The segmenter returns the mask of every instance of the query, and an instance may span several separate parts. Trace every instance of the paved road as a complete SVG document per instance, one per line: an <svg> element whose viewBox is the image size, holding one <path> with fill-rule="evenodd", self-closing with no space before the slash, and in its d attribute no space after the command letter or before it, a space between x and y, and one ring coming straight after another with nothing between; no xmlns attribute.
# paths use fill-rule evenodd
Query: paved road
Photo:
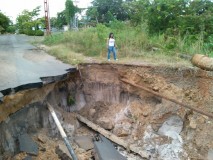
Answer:
<svg viewBox="0 0 213 160"><path fill-rule="evenodd" d="M68 69L74 69L74 67L57 60L53 57L47 54L43 51L37 48L29 43L29 39L33 38L23 35L0 35L0 92L6 95L10 89L11 90L20 86L38 84L42 83L41 77L47 77L58 76L66 74ZM2 96L0 93L0 98Z"/></svg>

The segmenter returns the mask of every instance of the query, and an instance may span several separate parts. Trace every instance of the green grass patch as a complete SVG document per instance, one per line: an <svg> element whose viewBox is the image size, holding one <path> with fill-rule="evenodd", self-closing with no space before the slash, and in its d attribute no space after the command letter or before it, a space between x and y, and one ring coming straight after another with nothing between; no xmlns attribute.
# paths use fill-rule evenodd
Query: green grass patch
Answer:
<svg viewBox="0 0 213 160"><path fill-rule="evenodd" d="M148 59L164 60L169 59L170 62L174 63L180 61L180 59L176 57L178 53L191 55L199 53L200 54L206 54L210 56L213 56L211 44L205 44L201 36L199 35L194 35L192 40L192 36L186 35L184 38L179 35L169 35L161 34L153 36L148 35L146 30L145 25L136 27L133 27L127 23L115 21L108 25L108 27L102 24L99 24L95 27L81 29L78 31L72 31L46 36L43 43L49 46L58 46L51 49L50 53L65 62L77 64L78 62L82 62L85 57L106 58L107 54L107 50L106 43L109 33L112 32L114 33L116 41L118 47L117 50L118 58ZM80 56L77 55L80 53Z"/></svg>

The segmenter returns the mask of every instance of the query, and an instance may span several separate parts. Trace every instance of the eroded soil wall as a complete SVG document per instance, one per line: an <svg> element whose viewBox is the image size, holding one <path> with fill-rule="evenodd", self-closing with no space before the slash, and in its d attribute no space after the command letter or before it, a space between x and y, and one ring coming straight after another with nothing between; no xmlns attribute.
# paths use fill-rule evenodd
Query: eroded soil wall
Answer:
<svg viewBox="0 0 213 160"><path fill-rule="evenodd" d="M184 159L196 157L196 158L205 159L211 154L213 146L213 138L212 134L213 128L212 119L206 116L185 108L177 104L156 96L152 94L123 82L120 80L125 79L135 84L140 85L165 96L176 100L180 102L209 113L213 112L212 103L213 105L213 73L194 68L154 66L137 66L109 64L83 64L79 69L81 76L83 85L82 89L86 100L86 105L79 113L103 127L111 131L116 135L125 139L131 144L136 145L151 153L153 157L161 159ZM170 127L165 129L164 124L171 123ZM172 138L169 141L168 137Z"/></svg>

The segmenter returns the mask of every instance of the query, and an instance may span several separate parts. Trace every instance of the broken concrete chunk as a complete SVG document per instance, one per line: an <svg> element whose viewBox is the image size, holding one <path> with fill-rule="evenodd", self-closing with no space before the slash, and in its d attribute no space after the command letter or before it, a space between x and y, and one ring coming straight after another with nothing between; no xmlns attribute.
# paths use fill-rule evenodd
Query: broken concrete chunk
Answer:
<svg viewBox="0 0 213 160"><path fill-rule="evenodd" d="M66 146L61 144L60 144L56 147L55 152L58 156L59 156L61 160L72 160L72 158Z"/></svg>
<svg viewBox="0 0 213 160"><path fill-rule="evenodd" d="M175 115L176 116L172 116L167 119L159 129L158 132L161 136L162 135L170 137L174 139L175 139L179 138L176 136L179 135L182 130L183 126L183 121L180 117Z"/></svg>
<svg viewBox="0 0 213 160"><path fill-rule="evenodd" d="M126 107L124 110L124 115L129 118L133 118L133 115L130 109Z"/></svg>
<svg viewBox="0 0 213 160"><path fill-rule="evenodd" d="M159 86L154 86L153 89L155 91L159 91Z"/></svg>
<svg viewBox="0 0 213 160"><path fill-rule="evenodd" d="M45 142L46 144L46 139L40 134L38 134L38 138L37 136L38 141L44 144Z"/></svg>
<svg viewBox="0 0 213 160"><path fill-rule="evenodd" d="M38 154L38 146L32 139L28 134L23 134L18 137L19 144L19 148L21 152L25 152L29 154L31 154L37 156Z"/></svg>
<svg viewBox="0 0 213 160"><path fill-rule="evenodd" d="M107 130L111 130L115 127L114 126L113 122L109 119L105 117L102 117L98 119L97 122L100 126Z"/></svg>
<svg viewBox="0 0 213 160"><path fill-rule="evenodd" d="M143 113L142 111L142 115L145 117L147 117L149 115L149 111L148 113L145 109Z"/></svg>
<svg viewBox="0 0 213 160"><path fill-rule="evenodd" d="M114 134L119 137L126 137L130 134L128 130L126 130L123 128L115 128L117 129L113 131Z"/></svg>
<svg viewBox="0 0 213 160"><path fill-rule="evenodd" d="M89 116L92 117L93 117L96 112L96 110L92 108L92 109L89 110Z"/></svg>
<svg viewBox="0 0 213 160"><path fill-rule="evenodd" d="M132 129L132 124L130 122L126 121L124 121L124 122L116 124L113 130L113 133L119 137L124 137L130 135L132 130L131 127Z"/></svg>
<svg viewBox="0 0 213 160"><path fill-rule="evenodd" d="M77 136L79 137L75 137L74 140L78 145L79 147L87 151L94 148L94 145L92 141L92 138L88 136Z"/></svg>
<svg viewBox="0 0 213 160"><path fill-rule="evenodd" d="M197 128L197 124L196 120L192 117L189 117L189 123L190 121L189 125L192 129L196 129Z"/></svg>

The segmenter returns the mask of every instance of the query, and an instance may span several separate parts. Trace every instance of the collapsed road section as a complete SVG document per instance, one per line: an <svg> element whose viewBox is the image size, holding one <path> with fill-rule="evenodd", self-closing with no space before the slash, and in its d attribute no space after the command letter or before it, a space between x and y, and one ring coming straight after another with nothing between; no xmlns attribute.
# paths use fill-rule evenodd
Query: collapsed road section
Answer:
<svg viewBox="0 0 213 160"><path fill-rule="evenodd" d="M18 91L33 88L42 87L46 83L50 83L64 78L68 72L76 70L72 65L65 64L51 56L47 54L43 51L37 48L29 43L30 37L23 35L1 35L0 38L0 79L0 99L2 99L4 95L9 95L7 94L18 92Z"/></svg>
<svg viewBox="0 0 213 160"><path fill-rule="evenodd" d="M47 108L45 102L48 102L53 107L60 122L79 160L80 159L94 159L98 156L106 159L107 154L101 150L107 147L102 143L107 143L112 149L112 145L120 153L122 158L139 160L150 159L174 160L197 159L206 159L211 160L213 157L213 121L211 116L213 112L212 106L213 100L213 73L195 68L173 67L145 65L105 64L84 64L80 64L75 72L68 73L65 79L43 85L43 87L25 90L20 91L16 93L4 96L4 100L0 107L0 154L3 160L6 157L12 157L18 160L28 157L39 159L69 159L70 155L65 146L58 130L50 113ZM24 146L20 146L19 143L23 144L27 139L36 149L29 151L27 150L23 151ZM113 145L109 144L103 136L110 140ZM97 141L96 134L101 134ZM113 151L111 152L118 156L117 152Z"/></svg>

